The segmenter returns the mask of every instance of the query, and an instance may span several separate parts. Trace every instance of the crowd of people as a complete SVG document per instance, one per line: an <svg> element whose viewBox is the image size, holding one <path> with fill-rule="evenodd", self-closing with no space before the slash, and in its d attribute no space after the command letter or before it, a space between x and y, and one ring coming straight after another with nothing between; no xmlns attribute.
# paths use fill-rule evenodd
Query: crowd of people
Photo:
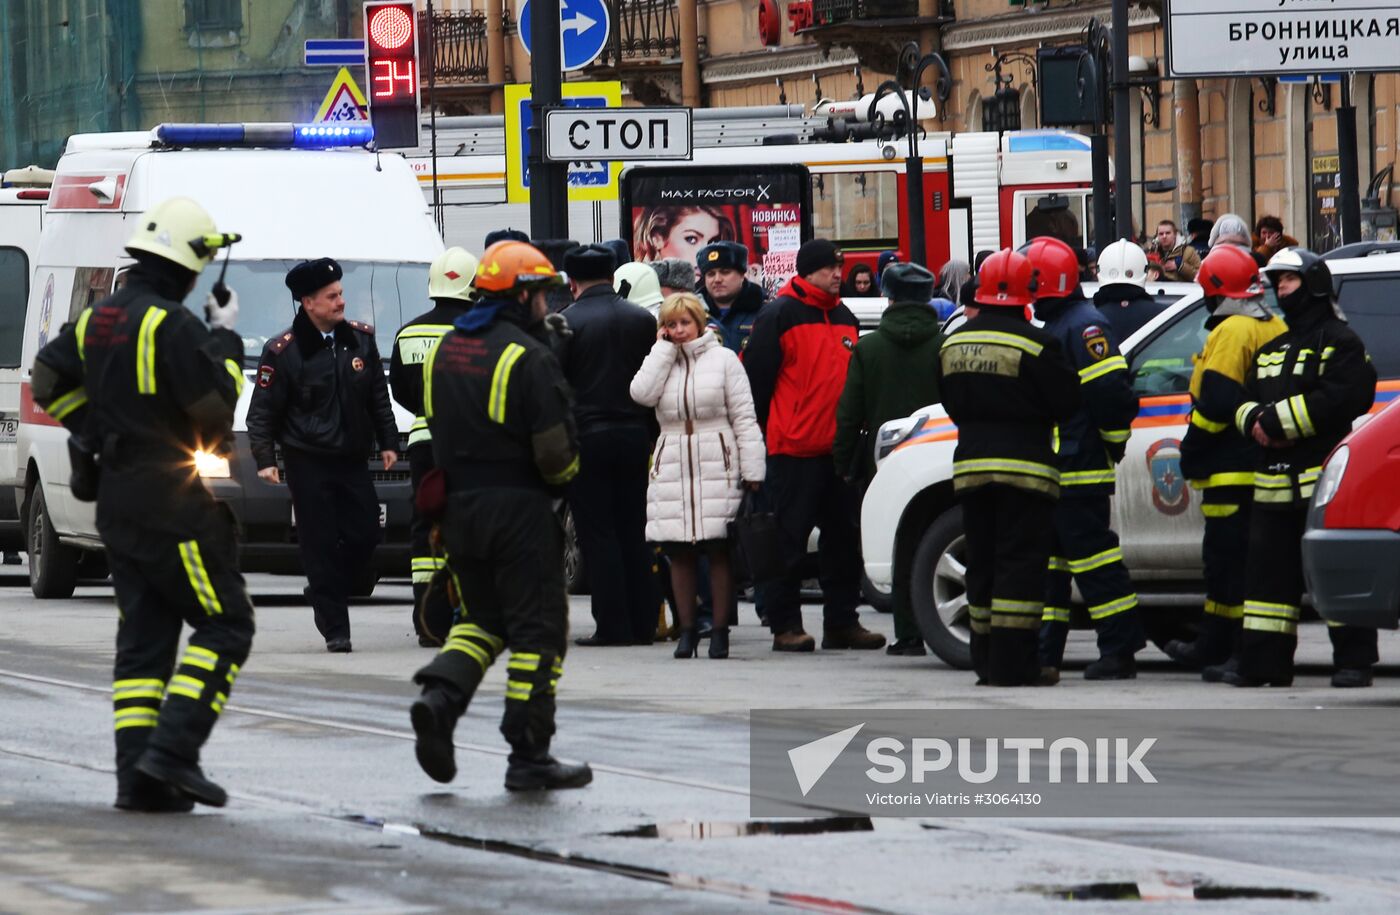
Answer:
<svg viewBox="0 0 1400 915"><path fill-rule="evenodd" d="M1167 654L1212 681L1244 686L1291 684L1302 593L1300 539L1322 460L1373 402L1377 378L1362 343L1338 313L1326 262L1288 240L1277 220L1260 219L1255 240L1243 220L1228 214L1180 239L1172 222L1159 224L1152 254L1125 238L1096 259L1102 286L1091 300L1080 283L1092 272L1083 254L1050 235L932 272L890 256L851 271L833 241L814 237L796 251L795 271L770 302L748 276L748 247L722 238L682 258L630 264L628 244L536 245L515 229L492 232L481 257L450 247L431 264L427 294L434 306L399 329L385 379L372 327L346 319L341 266L330 257L300 262L285 276L297 316L260 354L247 426L259 479L290 488L315 622L330 652L350 653L349 583L377 542L375 498L363 455L373 447L386 471L399 459L390 396L414 415L407 450L415 492L413 583L419 644L441 648L414 676L423 693L410 709L420 767L439 782L455 777L452 732L495 659L510 651L502 734L510 745L507 789L575 788L591 782L591 769L549 755L569 624L557 499L572 509L596 629L574 643L598 648L676 638L675 658L728 658L739 590L732 530L741 512L769 514L774 556L754 573L755 607L778 652L814 652L800 606L805 579L821 583L823 650L879 650L887 639L862 625L859 502L874 473L871 438L883 422L939 402L959 427L952 486L963 508L972 663L980 682L997 687L1059 683L1074 583L1088 607L1101 656L1083 672L1088 680L1132 679L1147 635L1108 509L1138 403L1118 344L1152 315L1147 277L1195 278L1207 296L1209 338L1194 367L1182 472L1204 495L1205 622L1197 639L1166 644ZM35 402L71 431L73 497L94 502L121 610L113 695L119 808L165 812L226 803L226 792L203 775L198 757L250 652L254 613L237 564L235 520L188 469L196 449L228 450L242 376L237 294L216 283L201 321L180 305L218 249L234 243L194 201L177 198L144 213L127 248L135 262L117 292L85 310L36 356L31 382ZM1330 626L1338 688L1370 686L1375 631ZM906 556L895 556L893 655L925 654L910 602ZM878 328L864 337L842 294L887 297ZM1284 320L1264 307L1264 283L1273 285ZM945 334L942 318L961 304L966 320ZM809 565L808 540L819 529L817 564ZM194 630L180 655L182 622Z"/></svg>

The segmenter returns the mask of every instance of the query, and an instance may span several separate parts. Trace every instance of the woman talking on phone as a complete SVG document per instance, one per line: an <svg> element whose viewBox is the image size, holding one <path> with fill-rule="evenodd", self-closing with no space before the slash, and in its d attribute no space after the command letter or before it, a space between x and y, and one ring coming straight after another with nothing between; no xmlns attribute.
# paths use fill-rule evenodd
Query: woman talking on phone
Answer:
<svg viewBox="0 0 1400 915"><path fill-rule="evenodd" d="M725 347L706 326L706 310L693 294L677 293L667 298L660 307L658 339L630 385L631 397L639 404L655 409L661 432L652 458L647 510L646 539L660 545L670 558L672 583L681 632L675 658L695 657L699 643L695 627L698 557L702 551L708 556L715 615L708 656L718 659L728 657L728 626L735 613L727 525L737 515L745 488L757 489L765 473L765 452L747 376L736 354Z"/></svg>

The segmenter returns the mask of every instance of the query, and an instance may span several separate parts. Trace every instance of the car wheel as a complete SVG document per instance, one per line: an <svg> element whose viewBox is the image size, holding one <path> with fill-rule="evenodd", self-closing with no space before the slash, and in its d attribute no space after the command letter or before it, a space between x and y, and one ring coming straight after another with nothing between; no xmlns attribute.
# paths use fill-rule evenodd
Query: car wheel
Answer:
<svg viewBox="0 0 1400 915"><path fill-rule="evenodd" d="M882 613L893 613L893 599L892 592L883 590L877 586L866 576L862 573L861 589L864 600L872 607Z"/></svg>
<svg viewBox="0 0 1400 915"><path fill-rule="evenodd" d="M957 669L971 669L970 626L965 575L965 543L960 509L954 508L942 513L925 532L915 551L911 569L911 604L921 633L929 649L944 662Z"/></svg>
<svg viewBox="0 0 1400 915"><path fill-rule="evenodd" d="M581 551L578 545L576 530L571 510L567 506L563 507L561 520L564 530L564 568L567 593L573 595L584 595L588 593L587 581Z"/></svg>
<svg viewBox="0 0 1400 915"><path fill-rule="evenodd" d="M61 543L48 516L42 485L36 483L31 496L29 513L26 526L30 584L33 595L39 599L65 599L71 597L75 590L80 555L78 549Z"/></svg>

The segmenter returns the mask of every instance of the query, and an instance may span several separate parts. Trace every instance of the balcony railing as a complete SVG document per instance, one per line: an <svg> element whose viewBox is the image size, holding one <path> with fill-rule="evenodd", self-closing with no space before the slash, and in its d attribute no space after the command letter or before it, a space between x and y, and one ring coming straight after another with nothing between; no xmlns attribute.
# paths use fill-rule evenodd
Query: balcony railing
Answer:
<svg viewBox="0 0 1400 915"><path fill-rule="evenodd" d="M813 26L827 26L855 20L867 20L913 18L918 16L919 0L811 0ZM938 18L953 19L953 0L939 0Z"/></svg>
<svg viewBox="0 0 1400 915"><path fill-rule="evenodd" d="M610 8L614 24L613 34L599 61L603 66L614 67L647 60L664 60L677 58L680 54L679 22L675 0L611 0ZM700 42L702 52L706 40L702 35Z"/></svg>
<svg viewBox="0 0 1400 915"><path fill-rule="evenodd" d="M486 14L481 11L435 11L431 23L427 23L427 14L420 12L420 34L426 38L426 47L420 49L424 58L433 62L435 82L442 84L483 83L488 80L486 31Z"/></svg>

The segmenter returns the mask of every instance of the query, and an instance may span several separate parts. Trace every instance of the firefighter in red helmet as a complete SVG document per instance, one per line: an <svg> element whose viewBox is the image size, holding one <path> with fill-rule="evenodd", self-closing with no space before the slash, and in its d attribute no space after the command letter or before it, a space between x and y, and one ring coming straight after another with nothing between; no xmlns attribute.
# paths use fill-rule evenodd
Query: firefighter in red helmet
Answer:
<svg viewBox="0 0 1400 915"><path fill-rule="evenodd" d="M1048 681L1057 680L1069 629L1071 578L1077 583L1097 635L1100 658L1085 669L1085 679L1128 679L1136 676L1134 655L1146 642L1132 583L1123 562L1117 534L1110 528L1110 501L1116 482L1115 464L1123 457L1138 408L1127 365L1101 312L1085 297L1079 283L1079 262L1072 248L1055 237L1037 237L1022 249L1036 272L1035 314L1063 349L1077 373L1081 394L1081 407L1057 428L1055 438L1056 465L1060 473L1061 496L1053 517L1055 548L1050 560L1050 578L1041 633L1041 666Z"/></svg>
<svg viewBox="0 0 1400 915"><path fill-rule="evenodd" d="M1245 591L1245 572L1253 494L1253 471L1259 445L1233 427L1236 410L1247 399L1245 384L1259 349L1287 329L1265 306L1263 283L1254 257L1247 249L1226 243L1210 251L1196 276L1211 315L1205 323L1209 333L1202 352L1196 359L1190 385L1192 408L1189 427L1181 444L1181 471L1192 487L1201 492L1205 528L1202 544L1206 596L1200 632L1194 641L1171 640L1163 648L1177 662L1196 669L1223 664L1236 650L1240 637Z"/></svg>
<svg viewBox="0 0 1400 915"><path fill-rule="evenodd" d="M1076 413L1080 396L1078 380L1058 341L1026 319L1026 306L1033 302L1033 269L1026 257L1007 249L990 256L980 269L975 299L978 313L946 339L939 356L939 384L946 411L960 429L953 470L954 489L962 505L967 551L967 592L971 622L972 662L980 683L1002 686L1036 685L1040 672L1037 650L1052 542L1051 523L1060 488L1052 442L1054 428Z"/></svg>

